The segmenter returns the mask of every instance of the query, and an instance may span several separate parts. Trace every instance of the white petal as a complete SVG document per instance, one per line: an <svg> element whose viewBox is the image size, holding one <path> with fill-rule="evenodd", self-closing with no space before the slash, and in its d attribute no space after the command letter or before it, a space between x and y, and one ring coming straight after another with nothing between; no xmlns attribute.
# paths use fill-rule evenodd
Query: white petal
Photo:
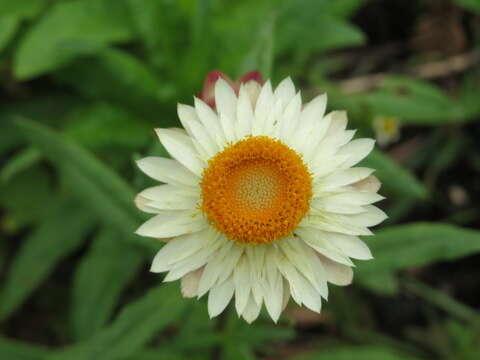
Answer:
<svg viewBox="0 0 480 360"><path fill-rule="evenodd" d="M188 170L178 162L171 159L159 157L148 157L140 159L136 162L138 166L145 174L154 179L162 182L179 185L196 186L198 185L198 177Z"/></svg>
<svg viewBox="0 0 480 360"><path fill-rule="evenodd" d="M345 286L351 284L353 277L353 271L351 267L341 264L331 260L319 253L317 254L321 261L324 269L325 269L328 282L341 286Z"/></svg>
<svg viewBox="0 0 480 360"><path fill-rule="evenodd" d="M326 95L324 94L317 97L305 105L300 115L299 124L302 126L299 126L296 132L293 136L292 145L302 153L303 153L306 159L310 159L317 152L317 148L319 144L325 136L331 121L331 116L323 117L326 106Z"/></svg>
<svg viewBox="0 0 480 360"><path fill-rule="evenodd" d="M323 232L313 228L304 227L300 227L295 231L301 239L308 245L318 252L331 259L335 261L349 266L353 266L353 264L349 258L341 252L339 248L336 247L330 242L323 237Z"/></svg>
<svg viewBox="0 0 480 360"><path fill-rule="evenodd" d="M354 215L345 215L326 212L320 215L320 216L312 214L304 217L299 226L309 227L325 231L336 232L352 235L363 235L367 236L373 234L368 228L367 222L363 223L362 218L356 218L357 216L366 214L368 210L364 214Z"/></svg>
<svg viewBox="0 0 480 360"><path fill-rule="evenodd" d="M302 103L300 93L299 93L291 99L290 103L288 103L285 109L280 117L278 125L279 127L279 134L280 138L284 141L290 138L296 129L299 123L301 108Z"/></svg>
<svg viewBox="0 0 480 360"><path fill-rule="evenodd" d="M194 209L197 207L199 200L199 195L192 195L193 192L187 190L183 187L174 186L169 184L165 184L148 188L143 191L137 196L136 201L139 200L145 205L151 208L159 210L183 210ZM146 199L143 201L140 199Z"/></svg>
<svg viewBox="0 0 480 360"><path fill-rule="evenodd" d="M374 193L378 192L381 186L381 183L377 177L373 175L371 175L366 178L351 185L357 189L357 190L364 191L374 192ZM351 169L352 170L356 168Z"/></svg>
<svg viewBox="0 0 480 360"><path fill-rule="evenodd" d="M261 85L256 81L251 80L244 84L247 93L253 109L255 109L258 97L260 93L261 89Z"/></svg>
<svg viewBox="0 0 480 360"><path fill-rule="evenodd" d="M346 255L352 258L364 260L372 259L372 255L368 247L361 239L356 236L342 234L329 232L317 231L318 236L332 244L339 249Z"/></svg>
<svg viewBox="0 0 480 360"><path fill-rule="evenodd" d="M215 140L220 148L223 148L226 143L225 136L221 127L219 118L212 108L205 103L201 100L195 97L194 100L195 108L199 119L207 130L212 133L214 141Z"/></svg>
<svg viewBox="0 0 480 360"><path fill-rule="evenodd" d="M274 283L269 283L267 287L264 291L265 295L264 299L266 308L273 321L276 323L278 320L282 311L283 299L283 292L284 294L283 285L283 276L276 276L276 279Z"/></svg>
<svg viewBox="0 0 480 360"><path fill-rule="evenodd" d="M136 230L136 234L143 236L161 238L166 238L181 235L187 233L194 233L208 226L204 218L197 211L185 210L180 210L178 211L165 211L148 220Z"/></svg>
<svg viewBox="0 0 480 360"><path fill-rule="evenodd" d="M239 255L232 252L233 242L231 241L226 241L217 252L214 257L206 266L201 279L199 286L198 296L200 297L204 295L209 289L213 287L225 269L225 265L224 263L225 259L229 257L230 253L238 259ZM227 277L230 275L228 273Z"/></svg>
<svg viewBox="0 0 480 360"><path fill-rule="evenodd" d="M184 298L192 298L196 296L198 291L198 286L202 272L203 272L203 268L200 268L187 274L183 277L181 279L181 292Z"/></svg>
<svg viewBox="0 0 480 360"><path fill-rule="evenodd" d="M277 87L274 92L274 96L275 100L280 99L281 99L283 104L285 106L290 103L290 102L295 95L296 91L295 92L295 87L290 77L288 77L283 80L280 83Z"/></svg>
<svg viewBox="0 0 480 360"><path fill-rule="evenodd" d="M176 237L172 239L158 251L152 262L151 269L152 272L162 272L171 269L174 264L187 258L199 251L204 247L209 247L215 242L215 234L208 228L202 231L192 234L188 234Z"/></svg>
<svg viewBox="0 0 480 360"><path fill-rule="evenodd" d="M253 111L252 104L249 98L249 95L246 88L242 85L239 92L239 97L237 105L237 113L236 134L238 139L243 139L246 135L251 134L254 114Z"/></svg>
<svg viewBox="0 0 480 360"><path fill-rule="evenodd" d="M223 79L219 78L215 85L215 99L217 112L221 115L225 115L225 116L233 121L235 120L237 97L234 91L228 83Z"/></svg>
<svg viewBox="0 0 480 360"><path fill-rule="evenodd" d="M329 212L344 214L356 214L368 211L363 206L382 200L384 197L378 194L369 192L348 191L346 192L336 193L312 199L311 204L313 208Z"/></svg>
<svg viewBox="0 0 480 360"><path fill-rule="evenodd" d="M247 305L250 293L251 286L250 281L250 274L246 254L243 254L238 261L237 265L234 270L234 274L233 278L235 286L235 305L238 315L242 314L244 310Z"/></svg>
<svg viewBox="0 0 480 360"><path fill-rule="evenodd" d="M289 260L285 256L279 255L277 257L277 265L279 269L288 281L290 285L290 289L293 299L300 305L305 304L308 308L314 311L319 312L321 308L321 296L314 288L306 278L296 270Z"/></svg>
<svg viewBox="0 0 480 360"><path fill-rule="evenodd" d="M343 169L335 172L325 177L321 178L317 180L317 184L315 184L318 188L318 190L329 191L343 186L352 184L357 183L365 179L375 171L369 168L359 167L355 168Z"/></svg>
<svg viewBox="0 0 480 360"><path fill-rule="evenodd" d="M178 280L184 276L188 273L197 269L204 266L208 262L211 257L217 250L220 245L221 241L216 241L211 245L203 248L199 251L193 254L193 255L174 264L172 268L164 279L165 282Z"/></svg>
<svg viewBox="0 0 480 360"><path fill-rule="evenodd" d="M377 225L386 219L387 215L383 211L376 207L372 205L368 205L364 207L367 211L365 213L352 215L345 215L345 221L350 221L353 225L369 227ZM357 235L362 235L361 233Z"/></svg>
<svg viewBox="0 0 480 360"><path fill-rule="evenodd" d="M273 94L271 84L268 80L263 86L260 92L255 109L255 118L252 125L252 135L257 135L261 134L264 130L266 121L269 114L274 103Z"/></svg>
<svg viewBox="0 0 480 360"><path fill-rule="evenodd" d="M234 291L233 279L229 279L224 282L212 288L209 293L208 302L208 311L210 318L212 318L220 314L226 307L230 301L233 295Z"/></svg>
<svg viewBox="0 0 480 360"><path fill-rule="evenodd" d="M247 304L242 314L242 316L245 320L248 323L252 323L258 316L260 312L261 306L257 304L253 298L253 296L250 296L248 300Z"/></svg>
<svg viewBox="0 0 480 360"><path fill-rule="evenodd" d="M154 207L149 206L149 204L152 201L140 195L137 195L134 200L135 205L142 211L147 213L156 214L160 212L160 210Z"/></svg>
<svg viewBox="0 0 480 360"><path fill-rule="evenodd" d="M311 265L309 255L310 255L302 245L302 242L298 239L294 237L282 240L279 245L286 257L295 268L307 279L308 279L318 292L321 292L322 286L320 279L316 275L312 266Z"/></svg>
<svg viewBox="0 0 480 360"><path fill-rule="evenodd" d="M373 139L364 138L360 139L356 139L345 145L339 150L338 155L349 155L348 159L343 165L344 168L348 168L353 166L359 162L367 156L373 149L375 142Z"/></svg>
<svg viewBox="0 0 480 360"><path fill-rule="evenodd" d="M207 159L213 156L219 151L215 138L210 136L211 129L206 129L200 122L198 118L197 113L194 107L182 104L178 104L177 109L178 115L180 119L182 124L194 141L194 145L199 153L204 154L204 158Z"/></svg>
<svg viewBox="0 0 480 360"><path fill-rule="evenodd" d="M171 156L177 160L188 169L198 176L201 176L205 164L200 159L197 152L194 147L191 139L186 135L184 135L174 130L168 129L155 129L156 132L161 142Z"/></svg>
<svg viewBox="0 0 480 360"><path fill-rule="evenodd" d="M257 304L261 305L263 301L264 296L261 279L263 274L264 269L265 253L265 246L259 245L255 247L249 246L245 247L246 252L249 266L250 275L250 279L252 294Z"/></svg>

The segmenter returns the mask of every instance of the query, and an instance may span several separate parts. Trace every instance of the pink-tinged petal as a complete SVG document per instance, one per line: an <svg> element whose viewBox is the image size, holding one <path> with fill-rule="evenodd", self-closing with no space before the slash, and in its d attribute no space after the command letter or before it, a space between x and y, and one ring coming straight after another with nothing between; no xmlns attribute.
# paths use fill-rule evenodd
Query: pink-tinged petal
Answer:
<svg viewBox="0 0 480 360"><path fill-rule="evenodd" d="M217 81L221 78L228 82L232 88L236 88L234 82L226 75L220 71L216 70L211 70L207 75L204 82L203 89L199 96L200 99L202 100L214 109L216 108L215 99L215 85Z"/></svg>
<svg viewBox="0 0 480 360"><path fill-rule="evenodd" d="M188 298L192 298L197 296L199 283L201 277L204 269L204 267L202 267L189 273L184 276L181 280L181 290L183 297Z"/></svg>
<svg viewBox="0 0 480 360"><path fill-rule="evenodd" d="M241 76L236 82L238 85L244 83L246 83L250 81L254 81L262 85L264 84L264 81L262 76L260 72L258 71L251 71Z"/></svg>
<svg viewBox="0 0 480 360"><path fill-rule="evenodd" d="M366 178L360 181L353 184L352 183L353 188L354 186L357 190L370 192L374 193L378 192L381 186L381 183L377 177L373 175L371 175Z"/></svg>

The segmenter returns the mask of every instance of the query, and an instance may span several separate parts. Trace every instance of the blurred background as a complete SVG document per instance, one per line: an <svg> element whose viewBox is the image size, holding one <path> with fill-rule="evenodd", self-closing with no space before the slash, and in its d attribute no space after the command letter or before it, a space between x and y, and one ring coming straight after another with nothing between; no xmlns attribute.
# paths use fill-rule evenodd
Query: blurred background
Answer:
<svg viewBox="0 0 480 360"><path fill-rule="evenodd" d="M0 0L0 360L78 360L325 359L347 360L446 359L480 359L480 125L480 0L121 0ZM330 109L348 109L350 128L359 128L358 135L377 138L377 149L364 161L383 182L381 193L388 198L380 204L390 217L367 241L376 259L370 262L356 261L354 284L346 288L331 286L331 297L320 315L291 304L276 327L264 313L253 325L244 324L230 307L223 316L209 321L204 300L180 299L179 283L161 284L162 277L147 270L154 253L162 244L132 234L145 217L132 205L134 194L152 183L134 166L134 160L145 155L168 156L154 136L153 127L178 126L176 102L193 103L192 95L200 93L206 73L215 68L235 79L248 71L258 70L275 84L289 74L301 89L304 101L328 91Z"/></svg>

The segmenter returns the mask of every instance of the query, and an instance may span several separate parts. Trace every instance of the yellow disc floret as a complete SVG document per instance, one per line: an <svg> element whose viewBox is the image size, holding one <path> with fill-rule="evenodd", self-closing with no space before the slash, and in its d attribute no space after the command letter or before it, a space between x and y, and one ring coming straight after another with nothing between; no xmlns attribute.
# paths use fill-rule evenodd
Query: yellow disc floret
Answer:
<svg viewBox="0 0 480 360"><path fill-rule="evenodd" d="M309 202L312 196L312 178L301 158L296 152L279 141L263 136L247 138L229 146L209 160L209 166L204 170L201 183L202 199L201 209L207 216L210 223L229 238L242 243L257 244L267 244L292 233L309 208Z"/></svg>

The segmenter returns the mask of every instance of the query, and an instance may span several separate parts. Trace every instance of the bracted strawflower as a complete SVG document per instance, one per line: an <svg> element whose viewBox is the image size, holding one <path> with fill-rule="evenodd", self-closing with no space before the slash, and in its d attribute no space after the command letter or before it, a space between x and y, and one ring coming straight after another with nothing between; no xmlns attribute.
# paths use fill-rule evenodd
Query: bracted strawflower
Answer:
<svg viewBox="0 0 480 360"><path fill-rule="evenodd" d="M163 239L167 242L154 258L151 272L168 272L164 281L180 280L184 297L201 297L208 293L208 311L211 318L221 313L234 297L236 311L248 322L255 320L264 304L271 318L276 322L291 296L295 302L320 313L322 298L328 298L327 282L347 286L352 280L352 259L372 259L371 252L359 236L372 234L368 228L385 220L385 214L372 204L383 198L377 194L380 184L370 168L353 167L373 149L374 141L366 138L352 140L355 131L347 129L346 112L334 111L325 116L326 96L321 95L304 105L290 78L284 79L274 91L270 82L264 83L257 74L234 83L220 73L214 73L214 89L204 89L202 96L209 104L198 98L194 98L194 106L178 104L178 114L184 129L156 129L157 135L173 159L149 157L137 161L140 169L163 184L146 189L137 196L136 203L140 209L155 215L136 230L139 235ZM214 97L205 98L205 92Z"/></svg>

